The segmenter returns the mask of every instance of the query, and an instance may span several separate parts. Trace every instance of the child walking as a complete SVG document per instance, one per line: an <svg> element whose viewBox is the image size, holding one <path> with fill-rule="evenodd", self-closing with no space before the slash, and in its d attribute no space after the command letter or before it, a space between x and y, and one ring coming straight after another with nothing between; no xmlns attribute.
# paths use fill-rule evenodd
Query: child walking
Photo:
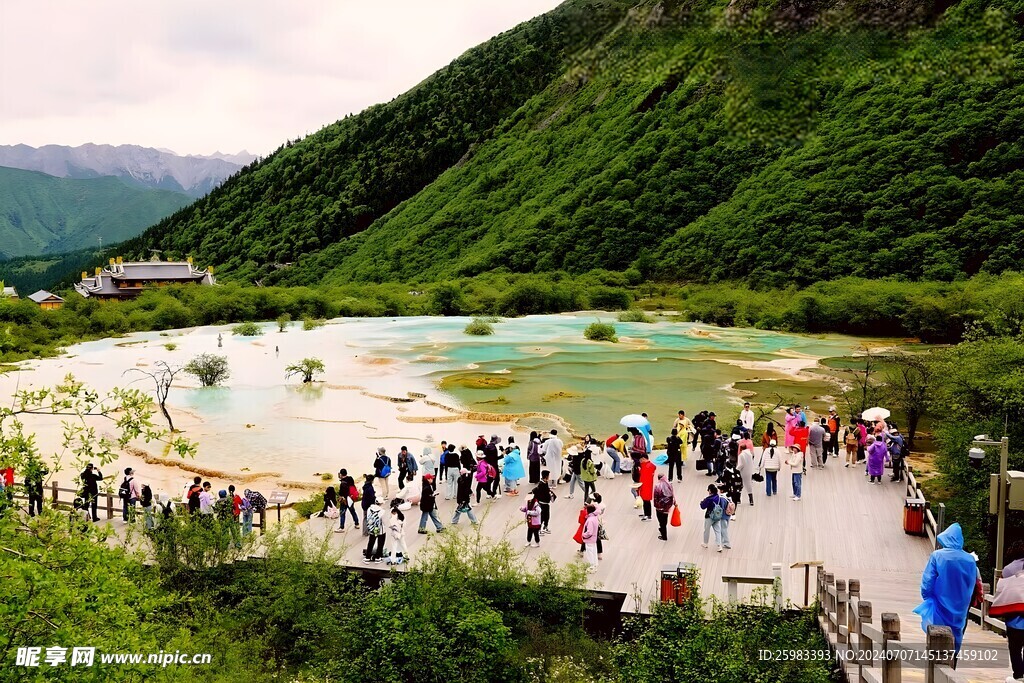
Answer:
<svg viewBox="0 0 1024 683"><path fill-rule="evenodd" d="M521 509L525 514L527 525L527 536L526 547L540 547L541 515L541 507L537 497L537 490L535 487L531 492L531 498Z"/></svg>

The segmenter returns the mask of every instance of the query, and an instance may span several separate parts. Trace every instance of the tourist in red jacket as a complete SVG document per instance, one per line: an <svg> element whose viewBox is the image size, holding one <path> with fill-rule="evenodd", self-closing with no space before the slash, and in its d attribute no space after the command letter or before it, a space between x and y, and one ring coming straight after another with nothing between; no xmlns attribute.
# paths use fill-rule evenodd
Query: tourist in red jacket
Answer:
<svg viewBox="0 0 1024 683"><path fill-rule="evenodd" d="M648 454L643 454L640 459L639 492L639 496L643 503L643 513L640 518L645 521L649 521L652 517L652 503L656 466L650 460Z"/></svg>

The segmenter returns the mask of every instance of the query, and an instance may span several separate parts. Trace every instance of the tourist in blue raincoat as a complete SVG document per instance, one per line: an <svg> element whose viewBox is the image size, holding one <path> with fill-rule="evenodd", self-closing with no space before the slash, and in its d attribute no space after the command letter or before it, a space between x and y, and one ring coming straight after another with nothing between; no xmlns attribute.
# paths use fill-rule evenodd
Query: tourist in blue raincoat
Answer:
<svg viewBox="0 0 1024 683"><path fill-rule="evenodd" d="M922 576L921 594L924 601L913 610L921 617L922 628L926 632L931 624L949 626L953 632L956 652L960 651L968 613L979 575L975 557L963 550L964 539L960 525L956 522L938 535L937 540L941 547L932 553Z"/></svg>
<svg viewBox="0 0 1024 683"><path fill-rule="evenodd" d="M522 459L519 447L514 443L510 443L508 452L507 450L503 461L503 474L505 481L505 493L508 495L519 495L518 488L518 480L526 478L526 473L522 463Z"/></svg>

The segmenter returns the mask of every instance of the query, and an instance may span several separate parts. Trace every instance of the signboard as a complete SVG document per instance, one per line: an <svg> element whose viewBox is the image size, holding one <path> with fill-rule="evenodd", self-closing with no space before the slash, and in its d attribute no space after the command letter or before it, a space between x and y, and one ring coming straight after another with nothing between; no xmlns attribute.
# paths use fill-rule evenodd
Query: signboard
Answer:
<svg viewBox="0 0 1024 683"><path fill-rule="evenodd" d="M287 491L280 491L276 490L271 492L271 493L267 500L269 504L282 504L287 503L288 498L289 494Z"/></svg>

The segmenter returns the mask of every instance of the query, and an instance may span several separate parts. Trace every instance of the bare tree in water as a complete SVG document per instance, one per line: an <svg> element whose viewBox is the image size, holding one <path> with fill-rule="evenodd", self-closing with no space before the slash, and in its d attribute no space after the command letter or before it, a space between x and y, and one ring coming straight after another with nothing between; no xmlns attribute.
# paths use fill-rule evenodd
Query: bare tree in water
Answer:
<svg viewBox="0 0 1024 683"><path fill-rule="evenodd" d="M840 391L840 395L848 410L851 417L859 417L862 412L877 403L880 391L880 386L875 376L878 371L879 359L877 355L873 354L870 347L861 347L862 355L857 356L857 365L844 369L843 377L836 381Z"/></svg>
<svg viewBox="0 0 1024 683"><path fill-rule="evenodd" d="M169 426L171 432L177 431L174 427L170 414L166 407L166 401L176 375L184 370L179 366L172 366L164 361L158 361L154 364L157 368L151 372L137 368L131 368L124 373L136 372L150 378L153 382L157 403Z"/></svg>

